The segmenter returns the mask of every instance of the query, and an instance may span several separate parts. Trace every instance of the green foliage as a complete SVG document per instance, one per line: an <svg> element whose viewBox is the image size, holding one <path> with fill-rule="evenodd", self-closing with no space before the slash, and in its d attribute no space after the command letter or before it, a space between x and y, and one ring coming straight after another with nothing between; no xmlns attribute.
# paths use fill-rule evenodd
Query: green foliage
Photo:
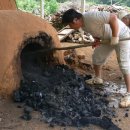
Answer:
<svg viewBox="0 0 130 130"><path fill-rule="evenodd" d="M46 0L45 3L45 14L47 15L55 13L58 9L58 4L56 0Z"/></svg>
<svg viewBox="0 0 130 130"><path fill-rule="evenodd" d="M32 12L33 9L40 7L40 1L36 0L38 1L34 0L16 0L17 5L19 9L29 12Z"/></svg>
<svg viewBox="0 0 130 130"><path fill-rule="evenodd" d="M67 1L69 0L57 0L57 2L62 3L66 2Z"/></svg>
<svg viewBox="0 0 130 130"><path fill-rule="evenodd" d="M17 5L19 9L29 12L31 12L35 9L36 9L40 8L41 0L16 0ZM45 14L47 15L55 13L58 9L58 2L55 0L45 0L44 9L45 7Z"/></svg>
<svg viewBox="0 0 130 130"><path fill-rule="evenodd" d="M110 5L111 4L111 0L86 0L86 3L97 4L105 4ZM118 5L124 5L130 7L130 0L112 0L112 4L118 3Z"/></svg>
<svg viewBox="0 0 130 130"><path fill-rule="evenodd" d="M16 0L17 5L19 9L29 12L31 12L35 9L40 9L40 6L41 0ZM45 8L45 15L53 14L53 13L57 12L58 8L58 2L61 3L68 1L69 3L69 0L44 0L45 2L44 6ZM86 0L86 3L90 5L97 4L106 4L110 5L111 4L111 0ZM124 0L126 1L122 0L112 0L112 2L113 4L118 3L118 5L121 5L130 7L130 0Z"/></svg>

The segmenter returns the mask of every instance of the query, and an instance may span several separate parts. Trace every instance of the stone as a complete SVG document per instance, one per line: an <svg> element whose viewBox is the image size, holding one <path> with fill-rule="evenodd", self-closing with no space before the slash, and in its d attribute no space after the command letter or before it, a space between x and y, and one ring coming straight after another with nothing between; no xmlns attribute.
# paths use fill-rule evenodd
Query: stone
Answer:
<svg viewBox="0 0 130 130"><path fill-rule="evenodd" d="M119 108L119 101L116 99L111 99L113 100L109 102L108 107L113 108Z"/></svg>

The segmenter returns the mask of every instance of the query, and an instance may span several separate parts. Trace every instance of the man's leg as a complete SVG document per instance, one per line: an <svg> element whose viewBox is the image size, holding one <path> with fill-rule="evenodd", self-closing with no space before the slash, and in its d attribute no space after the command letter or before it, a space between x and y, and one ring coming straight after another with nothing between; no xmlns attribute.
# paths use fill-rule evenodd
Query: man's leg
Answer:
<svg viewBox="0 0 130 130"><path fill-rule="evenodd" d="M86 83L89 84L103 84L103 81L101 77L101 69L102 69L101 65L93 65L93 67L95 75L92 79L86 80Z"/></svg>
<svg viewBox="0 0 130 130"><path fill-rule="evenodd" d="M102 65L93 65L93 67L95 74L96 77L102 78Z"/></svg>
<svg viewBox="0 0 130 130"><path fill-rule="evenodd" d="M128 107L130 106L130 74L125 74L124 76L124 80L127 88L127 92L123 98L121 99L120 103L120 107L125 107L123 108Z"/></svg>
<svg viewBox="0 0 130 130"><path fill-rule="evenodd" d="M102 66L106 61L108 57L109 57L111 53L114 49L113 46L111 46L108 44L109 45L103 44L101 45L95 49L92 57L93 63L93 67L95 74L95 75L92 79L86 80L86 83L89 84L103 84L103 81L101 77L102 67Z"/></svg>
<svg viewBox="0 0 130 130"><path fill-rule="evenodd" d="M127 88L127 92L130 93L130 74L125 74L124 76L124 80Z"/></svg>
<svg viewBox="0 0 130 130"><path fill-rule="evenodd" d="M120 68L124 77L125 85L126 83L127 92L123 98L122 98L120 103L120 107L129 107L130 105L130 41L122 41L122 43L121 41L117 47L116 51L117 53L117 57Z"/></svg>

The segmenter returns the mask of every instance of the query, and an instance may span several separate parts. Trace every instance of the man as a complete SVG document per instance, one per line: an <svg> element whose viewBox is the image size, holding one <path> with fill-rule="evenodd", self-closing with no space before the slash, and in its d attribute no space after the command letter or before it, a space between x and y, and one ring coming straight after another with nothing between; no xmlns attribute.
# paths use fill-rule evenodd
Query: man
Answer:
<svg viewBox="0 0 130 130"><path fill-rule="evenodd" d="M125 96L121 99L120 106L122 107L126 107L130 106L130 41L119 41L119 38L125 38L130 37L129 30L129 29L123 22L118 19L116 15L108 12L94 11L89 11L83 14L80 13L73 9L69 9L64 13L62 17L62 21L64 24L68 24L71 28L76 29L82 28L85 31L89 33L94 37L103 41L105 43L95 48L92 58L93 60L93 66L95 73L95 77L91 79L86 81L86 83L91 84L103 84L103 80L101 74L102 65L106 62L106 60L110 55L113 50L115 50L120 68L123 74L127 89L127 92ZM99 44L101 42L98 40L96 40L94 44L95 45Z"/></svg>
<svg viewBox="0 0 130 130"><path fill-rule="evenodd" d="M127 25L130 29L130 14L128 14L124 9L123 11L119 11L117 15L120 20L126 24L126 27Z"/></svg>
<svg viewBox="0 0 130 130"><path fill-rule="evenodd" d="M130 14L125 15L121 20L126 24L126 27L127 25L130 29Z"/></svg>

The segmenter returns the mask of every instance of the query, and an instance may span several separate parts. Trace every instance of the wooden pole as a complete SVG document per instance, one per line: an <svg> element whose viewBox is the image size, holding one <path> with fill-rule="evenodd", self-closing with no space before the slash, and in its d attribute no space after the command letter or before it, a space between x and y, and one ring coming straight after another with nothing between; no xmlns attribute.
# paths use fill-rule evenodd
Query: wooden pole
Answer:
<svg viewBox="0 0 130 130"><path fill-rule="evenodd" d="M35 54L36 53L40 55L43 53L54 51L66 50L80 48L85 47L89 47L93 45L93 43L91 42L86 42L86 44L84 43L85 44L71 46L64 47L56 48L58 47L47 48L39 50L37 50L32 52L28 52L25 54L29 54L27 53L31 54ZM121 41L125 41L130 40L130 37L126 38L125 38L118 40ZM107 40L107 39L106 38L106 40Z"/></svg>
<svg viewBox="0 0 130 130"><path fill-rule="evenodd" d="M41 18L44 18L44 0L41 0Z"/></svg>
<svg viewBox="0 0 130 130"><path fill-rule="evenodd" d="M85 0L81 0L81 13L84 13L85 11Z"/></svg>
<svg viewBox="0 0 130 130"><path fill-rule="evenodd" d="M113 1L111 0L111 6L113 3Z"/></svg>

